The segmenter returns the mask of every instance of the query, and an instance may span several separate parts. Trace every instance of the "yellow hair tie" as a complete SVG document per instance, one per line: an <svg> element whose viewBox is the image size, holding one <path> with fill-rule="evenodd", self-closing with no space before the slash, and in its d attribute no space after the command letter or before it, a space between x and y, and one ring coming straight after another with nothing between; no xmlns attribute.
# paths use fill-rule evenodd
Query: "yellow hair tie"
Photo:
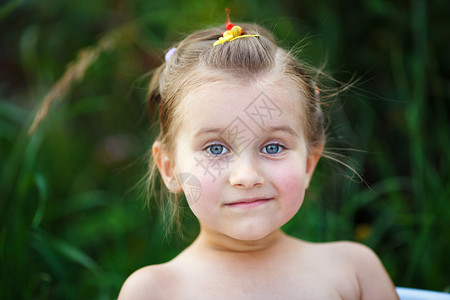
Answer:
<svg viewBox="0 0 450 300"><path fill-rule="evenodd" d="M232 41L239 38L250 37L259 37L259 35L242 35L242 29L240 26L236 26L228 22L227 27L228 31L226 31L222 34L223 36L218 39L218 40L214 42L213 46L215 46L223 43L228 41Z"/></svg>

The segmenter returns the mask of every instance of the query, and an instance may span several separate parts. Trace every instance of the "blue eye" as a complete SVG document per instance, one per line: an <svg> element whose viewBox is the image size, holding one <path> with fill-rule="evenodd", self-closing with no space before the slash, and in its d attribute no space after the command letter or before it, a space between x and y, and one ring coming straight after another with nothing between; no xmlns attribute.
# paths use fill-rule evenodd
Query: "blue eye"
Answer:
<svg viewBox="0 0 450 300"><path fill-rule="evenodd" d="M229 152L229 150L225 147L224 146L219 144L214 144L216 145L211 145L206 148L206 149L209 153L210 154L217 156L224 154Z"/></svg>
<svg viewBox="0 0 450 300"><path fill-rule="evenodd" d="M276 154L282 151L283 149L284 148L280 145L276 144L270 144L262 148L262 152L268 154Z"/></svg>

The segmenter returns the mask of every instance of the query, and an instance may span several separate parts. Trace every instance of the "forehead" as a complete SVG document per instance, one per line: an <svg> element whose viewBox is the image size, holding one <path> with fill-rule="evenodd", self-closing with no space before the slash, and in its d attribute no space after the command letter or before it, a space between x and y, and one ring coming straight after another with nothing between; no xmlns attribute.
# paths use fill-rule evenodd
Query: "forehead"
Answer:
<svg viewBox="0 0 450 300"><path fill-rule="evenodd" d="M179 108L179 115L181 119L181 130L195 131L202 127L212 126L225 128L236 122L241 123L251 130L257 130L262 131L266 128L272 126L289 126L297 131L301 131L303 127L303 115L300 95L286 84L276 84L272 83L268 84L256 83L245 85L230 81L215 82L206 83L187 94L185 98L181 101Z"/></svg>

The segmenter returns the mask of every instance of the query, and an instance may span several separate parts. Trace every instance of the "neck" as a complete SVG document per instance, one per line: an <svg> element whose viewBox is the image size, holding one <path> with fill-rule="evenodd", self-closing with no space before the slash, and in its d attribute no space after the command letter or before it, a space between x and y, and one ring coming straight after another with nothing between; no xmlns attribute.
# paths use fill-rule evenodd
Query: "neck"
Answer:
<svg viewBox="0 0 450 300"><path fill-rule="evenodd" d="M214 252L227 253L231 253L235 254L239 253L246 254L246 253L254 255L257 253L264 253L269 251L282 245L289 238L279 229L271 233L262 239L249 241L245 240L238 240L203 226L202 225L200 233L195 242L195 246L200 248Z"/></svg>

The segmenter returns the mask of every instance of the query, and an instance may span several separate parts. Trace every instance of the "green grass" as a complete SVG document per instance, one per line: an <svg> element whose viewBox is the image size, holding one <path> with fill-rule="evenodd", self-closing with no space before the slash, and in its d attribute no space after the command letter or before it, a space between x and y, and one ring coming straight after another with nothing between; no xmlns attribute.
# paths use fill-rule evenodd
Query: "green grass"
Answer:
<svg viewBox="0 0 450 300"><path fill-rule="evenodd" d="M197 225L189 211L185 217L186 239L168 238L158 210L144 208L144 196L135 186L146 173L145 157L153 137L148 125L144 100L148 78L143 76L160 63L165 50L187 32L221 22L225 19L224 8L230 6L233 19L260 23L267 26L289 48L306 36L307 46L298 54L301 58L319 66L326 57L328 68L338 80L347 81L355 73L361 82L349 92L341 95L331 112L330 147L353 148L364 151L343 151L358 169L371 187L351 179L351 172L329 161L321 160L301 212L284 227L288 233L311 241L355 240L368 245L380 256L396 285L437 290L449 290L449 254L450 184L449 85L450 63L447 46L449 7L444 2L419 0L395 3L381 0L367 0L357 4L340 1L279 2L275 5L257 1L207 4L197 1L179 1L161 4L139 0L135 1L115 1L115 7L99 1L82 2L72 1L10 1L0 7L1 36L0 89L0 299L110 299L116 297L122 283L131 272L142 266L167 261L184 248L195 235ZM96 48L101 38L114 32L114 46L100 53L83 75L53 102L47 116L32 136L27 133L38 108L55 83L62 78L68 64L76 61L79 50Z"/></svg>

